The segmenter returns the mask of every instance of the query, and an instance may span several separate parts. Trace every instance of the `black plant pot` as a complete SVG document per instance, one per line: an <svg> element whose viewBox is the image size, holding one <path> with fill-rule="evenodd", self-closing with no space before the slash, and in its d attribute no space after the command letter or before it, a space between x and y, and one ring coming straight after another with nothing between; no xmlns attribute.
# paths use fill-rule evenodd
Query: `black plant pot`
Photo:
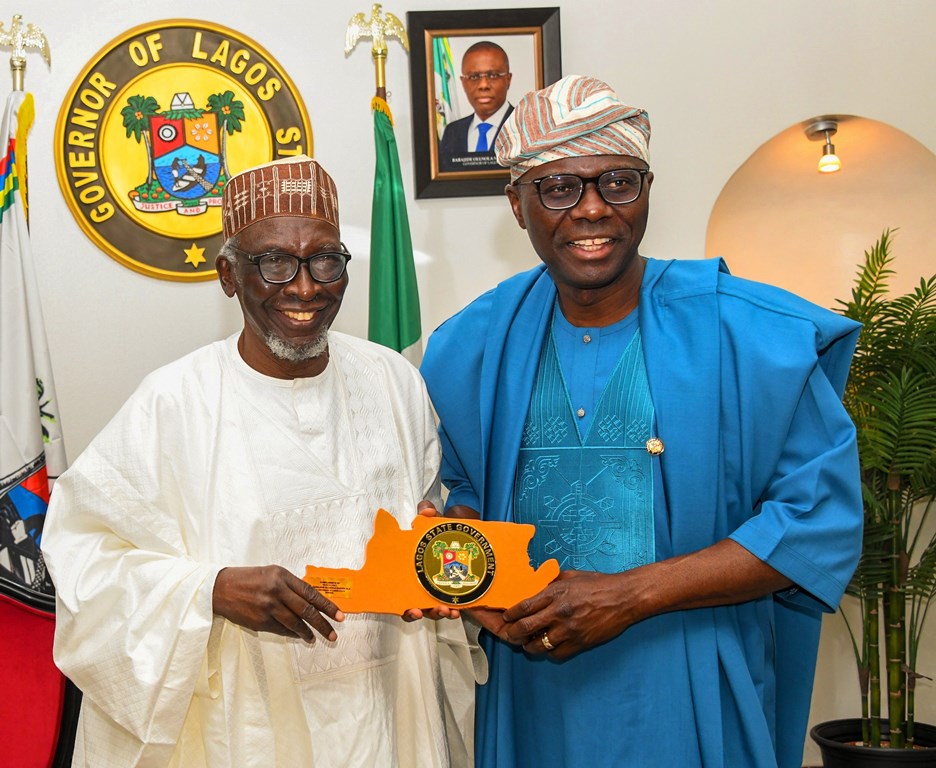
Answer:
<svg viewBox="0 0 936 768"><path fill-rule="evenodd" d="M861 741L861 719L841 719L818 724L811 729L810 736L820 747L824 768L888 768L892 766L907 766L915 768L936 768L936 727L919 723L914 724L916 745L929 748L900 750L852 745L846 742ZM888 724L882 721L882 738L889 734Z"/></svg>

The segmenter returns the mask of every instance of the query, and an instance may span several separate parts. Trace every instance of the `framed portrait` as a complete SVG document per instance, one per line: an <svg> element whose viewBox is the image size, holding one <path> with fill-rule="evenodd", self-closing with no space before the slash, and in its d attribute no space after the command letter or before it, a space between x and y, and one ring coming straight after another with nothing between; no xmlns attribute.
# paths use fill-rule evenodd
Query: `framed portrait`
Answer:
<svg viewBox="0 0 936 768"><path fill-rule="evenodd" d="M500 195L509 179L509 171L497 164L493 150L496 137L517 100L527 92L545 87L561 78L559 7L460 11L407 12L407 30L411 47L410 62L416 198Z"/></svg>

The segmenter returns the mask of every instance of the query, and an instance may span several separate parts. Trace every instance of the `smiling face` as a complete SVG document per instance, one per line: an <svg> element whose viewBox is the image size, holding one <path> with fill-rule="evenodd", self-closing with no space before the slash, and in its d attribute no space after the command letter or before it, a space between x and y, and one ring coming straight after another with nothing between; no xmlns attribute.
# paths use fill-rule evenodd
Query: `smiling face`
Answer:
<svg viewBox="0 0 936 768"><path fill-rule="evenodd" d="M468 100L478 117L485 120L492 115L505 103L512 78L511 74L492 80L485 77L478 80L463 79L471 74L502 73L509 73L509 63L506 55L500 48L479 48L465 54L462 61L462 82Z"/></svg>
<svg viewBox="0 0 936 768"><path fill-rule="evenodd" d="M548 268L558 290L563 313L571 322L581 325L607 325L626 316L636 305L644 264L637 251L647 225L649 191L653 176L647 173L640 196L628 205L613 205L604 201L594 184L587 184L577 205L566 210L550 210L541 204L535 185L507 186L506 191L518 224L527 231L534 249ZM556 174L573 174L583 177L595 177L606 171L624 168L647 168L646 163L636 157L603 155L560 159L535 167L522 176L519 181L526 182Z"/></svg>
<svg viewBox="0 0 936 768"><path fill-rule="evenodd" d="M286 379L316 376L324 370L328 362L327 331L338 312L348 281L347 272L336 282L324 284L313 281L306 265L301 266L293 280L284 284L271 284L262 279L258 267L239 254L231 264L225 256L219 256L215 263L223 290L230 297L237 295L244 317L245 325L238 344L241 355L248 365L263 374ZM260 254L274 250L293 254L301 258L320 252L340 250L339 232L335 226L323 220L287 216L260 220L243 230L237 237L237 248L249 254Z"/></svg>

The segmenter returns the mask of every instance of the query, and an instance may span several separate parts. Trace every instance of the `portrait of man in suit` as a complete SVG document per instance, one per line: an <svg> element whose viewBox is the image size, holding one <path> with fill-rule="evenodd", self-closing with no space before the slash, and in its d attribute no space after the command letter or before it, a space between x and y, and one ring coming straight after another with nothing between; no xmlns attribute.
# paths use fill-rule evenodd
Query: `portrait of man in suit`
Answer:
<svg viewBox="0 0 936 768"><path fill-rule="evenodd" d="M447 125L441 138L439 150L439 170L443 172L500 169L494 155L494 143L502 125L514 108L506 99L512 78L507 54L501 46L489 40L481 40L470 46L463 55L461 67L461 83L473 113Z"/></svg>

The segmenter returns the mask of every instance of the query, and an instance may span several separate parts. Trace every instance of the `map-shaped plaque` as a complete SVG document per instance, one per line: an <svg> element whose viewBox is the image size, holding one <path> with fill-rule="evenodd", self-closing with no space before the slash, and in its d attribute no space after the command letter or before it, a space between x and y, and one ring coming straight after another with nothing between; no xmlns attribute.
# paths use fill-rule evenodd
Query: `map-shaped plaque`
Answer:
<svg viewBox="0 0 936 768"><path fill-rule="evenodd" d="M350 613L369 612L400 615L410 608L424 609L442 606L507 608L545 588L560 573L557 560L549 560L535 570L530 565L527 547L535 531L532 525L501 522L418 516L412 522L412 530L401 530L396 519L387 510L379 509L376 516L374 533L367 546L365 564L360 570L324 568L308 565L304 580L328 597L343 611Z"/></svg>

